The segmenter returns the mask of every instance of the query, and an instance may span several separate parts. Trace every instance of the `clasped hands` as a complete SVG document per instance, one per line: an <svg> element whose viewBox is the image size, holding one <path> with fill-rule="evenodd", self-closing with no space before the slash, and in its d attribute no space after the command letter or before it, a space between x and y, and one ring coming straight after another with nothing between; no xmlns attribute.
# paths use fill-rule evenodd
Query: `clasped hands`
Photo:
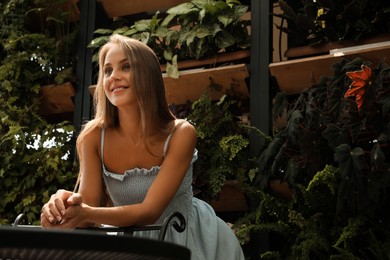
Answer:
<svg viewBox="0 0 390 260"><path fill-rule="evenodd" d="M86 207L82 202L82 198L81 194L72 192L65 190L61 189L51 196L50 200L42 207L41 214L41 227L46 228L75 228L79 226L83 221L83 207Z"/></svg>

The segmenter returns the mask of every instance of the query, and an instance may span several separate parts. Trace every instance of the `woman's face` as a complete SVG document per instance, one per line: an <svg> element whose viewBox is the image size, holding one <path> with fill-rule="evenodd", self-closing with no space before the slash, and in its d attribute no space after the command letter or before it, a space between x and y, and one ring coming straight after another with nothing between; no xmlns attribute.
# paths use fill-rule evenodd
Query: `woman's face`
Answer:
<svg viewBox="0 0 390 260"><path fill-rule="evenodd" d="M104 61L103 68L103 87L106 95L110 102L115 106L119 107L130 104L134 103L136 99L132 86L131 87L130 74L131 68L126 56L118 44L110 44Z"/></svg>

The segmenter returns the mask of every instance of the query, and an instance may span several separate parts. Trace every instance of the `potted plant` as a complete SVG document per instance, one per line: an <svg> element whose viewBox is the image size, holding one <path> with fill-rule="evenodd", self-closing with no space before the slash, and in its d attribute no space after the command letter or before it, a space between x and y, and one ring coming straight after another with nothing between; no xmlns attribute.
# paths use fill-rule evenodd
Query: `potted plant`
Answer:
<svg viewBox="0 0 390 260"><path fill-rule="evenodd" d="M375 0L369 3L363 0L344 1L340 0L313 1L309 0L297 1L288 1L280 0L279 3L282 13L273 15L283 18L281 24L277 27L288 35L288 46L284 55L288 60L271 63L269 67L271 74L275 77L278 89L293 94L298 94L304 89L320 81L320 76L332 76L331 66L344 58L353 59L357 57L362 57L376 65L383 57L387 56L390 50L390 14L390 5L389 1Z"/></svg>
<svg viewBox="0 0 390 260"><path fill-rule="evenodd" d="M316 54L329 52L329 48L338 48L356 45L363 40L362 44L388 40L390 37L388 34L390 31L390 4L388 1L376 0L368 2L364 0L343 1L341 0L318 1L306 0L291 2L278 0L282 13L273 15L283 18L287 22L277 27L282 31L287 33L289 37L289 47L311 46L310 50ZM286 57L304 56L309 54L307 53L297 54L291 49L286 52ZM375 36L381 36L377 39L370 39ZM386 35L383 39L381 35ZM299 51L299 48L294 49Z"/></svg>
<svg viewBox="0 0 390 260"><path fill-rule="evenodd" d="M276 117L287 108L287 125L278 131L260 157L258 163L259 172L256 178L259 202L252 212L236 223L237 234L245 241L247 232L269 231L271 236L270 249L262 256L272 259L389 259L390 231L389 212L386 207L390 202L390 176L389 172L390 152L390 111L389 107L390 93L390 68L384 61L375 66L369 62L359 58L352 60L345 59L333 65L334 74L330 77L323 77L320 82L305 90L296 98L289 97L282 93L277 94L274 110ZM287 198L274 191L268 184L275 179L288 184L292 197ZM283 243L276 243L282 238Z"/></svg>
<svg viewBox="0 0 390 260"><path fill-rule="evenodd" d="M76 81L76 72L78 33L78 9L76 0L35 0L26 14L26 19L30 21L36 21L26 27L30 30L34 40L32 43L38 46L35 53L31 59L37 68L39 77L37 81L41 86L41 102L40 113L49 119L57 117L62 114L69 113L69 120L73 113L73 103L72 99L75 93L74 84Z"/></svg>
<svg viewBox="0 0 390 260"><path fill-rule="evenodd" d="M98 48L107 41L109 35L116 33L132 37L140 40L149 45L156 53L162 64L166 64L166 70L168 75L175 78L179 77L178 67L177 63L184 60L193 59L201 59L219 54L248 48L250 44L250 35L248 29L251 21L242 19L242 17L248 10L248 5L242 5L239 1L195 0L180 4L169 9L164 13L156 12L152 18L135 21L133 25L126 25L116 29L99 29L95 31L96 38L91 43L89 47L94 48Z"/></svg>

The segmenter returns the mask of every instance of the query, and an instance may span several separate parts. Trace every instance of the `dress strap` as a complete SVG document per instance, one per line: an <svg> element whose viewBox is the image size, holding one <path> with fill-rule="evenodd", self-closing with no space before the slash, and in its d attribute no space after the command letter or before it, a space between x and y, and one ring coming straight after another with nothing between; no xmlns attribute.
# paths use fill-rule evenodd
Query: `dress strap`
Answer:
<svg viewBox="0 0 390 260"><path fill-rule="evenodd" d="M100 153L101 160L103 165L104 165L103 153L104 149L104 145L105 131L105 127L102 128L101 138Z"/></svg>
<svg viewBox="0 0 390 260"><path fill-rule="evenodd" d="M185 120L180 120L179 123L176 124L174 130L170 133L165 142L164 147L164 159L166 155L166 154L169 144L170 140L172 136L175 131L176 128L185 122L187 121Z"/></svg>
<svg viewBox="0 0 390 260"><path fill-rule="evenodd" d="M165 158L167 149L168 149L169 143L173 133L172 131L167 138L164 145L164 152L163 150L164 154L164 158Z"/></svg>

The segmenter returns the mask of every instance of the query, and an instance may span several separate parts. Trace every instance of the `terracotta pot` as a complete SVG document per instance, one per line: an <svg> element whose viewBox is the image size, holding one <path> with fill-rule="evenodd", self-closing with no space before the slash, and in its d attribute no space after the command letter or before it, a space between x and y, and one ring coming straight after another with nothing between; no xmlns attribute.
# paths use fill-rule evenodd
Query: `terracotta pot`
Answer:
<svg viewBox="0 0 390 260"><path fill-rule="evenodd" d="M41 87L40 92L41 99L40 100L39 114L45 117L47 116L68 113L73 113L74 107L73 98L75 94L75 90L71 82L67 82L61 85L51 84L53 85L48 85Z"/></svg>
<svg viewBox="0 0 390 260"><path fill-rule="evenodd" d="M248 211L248 204L243 190L241 186L237 180L229 180L225 182L225 183L219 196L219 198L211 201L210 204L214 209L217 212L241 211Z"/></svg>
<svg viewBox="0 0 390 260"><path fill-rule="evenodd" d="M289 186L287 182L284 182L278 179L273 179L269 181L269 185L271 189L275 192L279 194L283 197L288 200L291 200L293 197L293 191Z"/></svg>

